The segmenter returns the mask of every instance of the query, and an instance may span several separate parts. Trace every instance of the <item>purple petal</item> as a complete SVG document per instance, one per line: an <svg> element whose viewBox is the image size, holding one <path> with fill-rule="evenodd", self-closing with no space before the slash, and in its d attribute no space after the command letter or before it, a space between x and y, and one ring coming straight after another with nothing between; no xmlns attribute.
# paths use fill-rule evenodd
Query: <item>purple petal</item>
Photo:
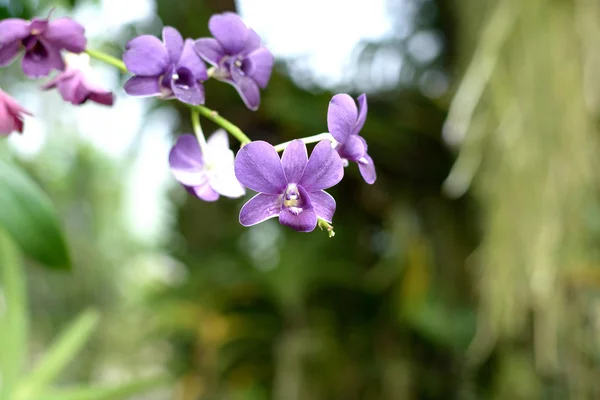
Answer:
<svg viewBox="0 0 600 400"><path fill-rule="evenodd" d="M169 153L169 163L171 171L176 180L182 184L188 186L199 186L208 182L208 178L204 166L204 162L200 146L194 135L189 134L185 134L178 137L177 141Z"/></svg>
<svg viewBox="0 0 600 400"><path fill-rule="evenodd" d="M243 51L247 53L251 52L261 47L261 39L260 37L253 29L249 28L248 36Z"/></svg>
<svg viewBox="0 0 600 400"><path fill-rule="evenodd" d="M366 152L366 146L364 141L359 136L355 135L350 135L345 142L340 144L335 148L341 157L349 160L356 161L363 157Z"/></svg>
<svg viewBox="0 0 600 400"><path fill-rule="evenodd" d="M336 204L335 200L331 195L324 191L317 191L309 194L311 199L312 205L315 209L316 213L319 218L323 219L331 224L336 208Z"/></svg>
<svg viewBox="0 0 600 400"><path fill-rule="evenodd" d="M244 205L240 211L239 220L242 225L247 227L250 226L255 225L268 219L279 216L281 209L281 196L279 195L259 193L252 198L246 203Z"/></svg>
<svg viewBox="0 0 600 400"><path fill-rule="evenodd" d="M253 79L263 90L267 85L270 79L274 62L274 58L271 52L263 46L249 54L245 60L243 66L245 73Z"/></svg>
<svg viewBox="0 0 600 400"><path fill-rule="evenodd" d="M29 22L22 19L11 18L0 21L0 45L6 45L16 41L20 41L21 40L30 34L29 27Z"/></svg>
<svg viewBox="0 0 600 400"><path fill-rule="evenodd" d="M306 146L301 140L294 140L284 150L281 160L285 175L288 183L298 183L304 171L308 161L308 158Z"/></svg>
<svg viewBox="0 0 600 400"><path fill-rule="evenodd" d="M331 147L331 142L327 140L322 140L315 146L309 159L302 177L298 183L309 192L315 192L321 190L326 189L335 185L343 178L343 165L340 157L336 151Z"/></svg>
<svg viewBox="0 0 600 400"><path fill-rule="evenodd" d="M172 80L171 87L176 98L185 103L193 105L197 105L204 104L205 99L205 95L204 88L201 84L194 82L189 86L185 84L180 84L178 80Z"/></svg>
<svg viewBox="0 0 600 400"><path fill-rule="evenodd" d="M26 110L18 103L7 94L0 90L0 135L5 136L14 131L22 132L23 128L23 114L31 115L31 113Z"/></svg>
<svg viewBox="0 0 600 400"><path fill-rule="evenodd" d="M357 136L363 127L366 120L368 108L366 94L362 93L357 99L358 103L358 116L357 120L356 125L353 132Z"/></svg>
<svg viewBox="0 0 600 400"><path fill-rule="evenodd" d="M21 49L21 44L18 42L12 42L5 45L0 45L0 67L6 66L10 64L18 54Z"/></svg>
<svg viewBox="0 0 600 400"><path fill-rule="evenodd" d="M317 222L317 216L315 208L312 206L310 196L302 186L298 186L298 190L300 194L301 199L303 199L303 204L302 208L288 207L283 207L280 213L279 218L280 223L290 227L300 232L311 232L316 228Z"/></svg>
<svg viewBox="0 0 600 400"><path fill-rule="evenodd" d="M217 39L224 49L229 55L233 55L237 54L243 50L247 41L250 30L243 21L237 14L230 12L214 15L209 20L209 29L213 36Z"/></svg>
<svg viewBox="0 0 600 400"><path fill-rule="evenodd" d="M127 94L134 96L143 96L141 97L154 96L159 95L161 92L158 77L154 76L147 77L143 76L134 76L127 81L124 86L124 89Z"/></svg>
<svg viewBox="0 0 600 400"><path fill-rule="evenodd" d="M333 137L339 142L342 143L346 140L348 136L352 134L358 118L356 105L352 97L346 94L337 94L332 99L329 105L327 117L328 128Z"/></svg>
<svg viewBox="0 0 600 400"><path fill-rule="evenodd" d="M204 63L197 53L194 49L194 43L191 39L187 39L184 46L180 57L176 64L178 68L183 67L189 70L193 75L193 79L196 81L204 81L208 79L206 67Z"/></svg>
<svg viewBox="0 0 600 400"><path fill-rule="evenodd" d="M64 17L51 21L42 36L58 48L67 50L74 53L80 53L84 51L87 43L84 33L85 30L83 26L69 18Z"/></svg>
<svg viewBox="0 0 600 400"><path fill-rule="evenodd" d="M287 183L280 159L274 147L268 143L263 141L254 141L241 148L237 154L235 161L235 173L238 180L244 185L250 189L259 192L270 194L282 194L286 187Z"/></svg>
<svg viewBox="0 0 600 400"><path fill-rule="evenodd" d="M260 91L258 86L256 82L252 79L248 77L243 75L240 70L235 66L232 70L232 74L233 82L229 81L226 81L234 86L248 109L255 111L259 108L260 102Z"/></svg>
<svg viewBox="0 0 600 400"><path fill-rule="evenodd" d="M169 26L165 26L162 31L163 42L169 56L171 63L177 63L180 57L183 50L184 43L183 39L181 35L175 28Z"/></svg>
<svg viewBox="0 0 600 400"><path fill-rule="evenodd" d="M213 202L217 200L221 196L209 185L208 181L200 186L186 187L186 188L189 193L205 201L209 202Z"/></svg>
<svg viewBox="0 0 600 400"><path fill-rule="evenodd" d="M108 91L94 91L89 94L88 98L92 101L102 105L111 106L114 104L114 95L112 92Z"/></svg>
<svg viewBox="0 0 600 400"><path fill-rule="evenodd" d="M32 78L36 78L46 76L54 69L59 70L65 70L65 65L59 50L49 43L45 43L40 40L37 46L43 46L45 54L41 60L38 53L31 51L26 52L22 60L22 69L25 75Z"/></svg>
<svg viewBox="0 0 600 400"><path fill-rule="evenodd" d="M194 44L194 48L201 58L213 65L218 65L222 58L226 56L225 51L216 39L210 38L201 38L196 40Z"/></svg>
<svg viewBox="0 0 600 400"><path fill-rule="evenodd" d="M363 161L359 161L358 164L360 172L364 180L369 184L373 184L376 180L377 177L375 167L372 158L366 153Z"/></svg>
<svg viewBox="0 0 600 400"><path fill-rule="evenodd" d="M169 56L163 43L156 37L149 35L142 35L131 40L126 46L126 50L123 56L123 60L126 65L128 70L134 74L144 76L158 76L165 72L169 64Z"/></svg>
<svg viewBox="0 0 600 400"><path fill-rule="evenodd" d="M29 32L31 35L35 35L37 36L44 33L47 29L49 24L49 20L46 18L33 18L29 25Z"/></svg>

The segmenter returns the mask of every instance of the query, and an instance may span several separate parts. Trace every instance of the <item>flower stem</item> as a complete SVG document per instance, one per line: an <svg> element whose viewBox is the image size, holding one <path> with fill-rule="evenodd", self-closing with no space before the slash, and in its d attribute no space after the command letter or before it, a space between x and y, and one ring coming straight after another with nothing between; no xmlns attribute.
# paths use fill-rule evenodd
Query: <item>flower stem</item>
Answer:
<svg viewBox="0 0 600 400"><path fill-rule="evenodd" d="M320 133L320 134L298 139L304 142L306 144L318 142L322 140L329 140L333 143L335 143L335 140L331 134L327 132ZM292 141L288 141L274 146L276 151L279 152L283 151Z"/></svg>
<svg viewBox="0 0 600 400"><path fill-rule="evenodd" d="M321 230L326 230L328 234L329 238L333 238L335 235L335 233L332 225L323 219L319 218L318 219L318 225Z"/></svg>
<svg viewBox="0 0 600 400"><path fill-rule="evenodd" d="M206 154L206 149L207 145L201 126L200 122L199 113L195 109L191 109L191 120L194 133L199 143L201 150L202 154Z"/></svg>
<svg viewBox="0 0 600 400"><path fill-rule="evenodd" d="M226 130L241 143L242 146L251 142L248 136L246 136L242 130L238 127L226 119L220 116L217 111L212 110L206 106L200 105L190 107L194 110L206 118L212 121Z"/></svg>
<svg viewBox="0 0 600 400"><path fill-rule="evenodd" d="M94 50L90 49L86 49L85 51L89 56L105 63L113 66L118 69L123 73L127 73L128 72L127 68L122 60L99 51Z"/></svg>
<svg viewBox="0 0 600 400"><path fill-rule="evenodd" d="M215 111L202 105L194 106L189 107L195 112L200 114L225 129L243 145L250 143L251 141L239 127L222 117ZM85 52L91 57L115 67L124 73L128 72L127 68L122 60L104 53L96 50L86 49Z"/></svg>

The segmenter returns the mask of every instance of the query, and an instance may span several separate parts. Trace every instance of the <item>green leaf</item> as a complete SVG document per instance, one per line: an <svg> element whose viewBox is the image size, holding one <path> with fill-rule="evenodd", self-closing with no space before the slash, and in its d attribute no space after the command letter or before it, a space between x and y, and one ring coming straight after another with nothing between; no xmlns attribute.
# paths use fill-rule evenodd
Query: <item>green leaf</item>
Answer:
<svg viewBox="0 0 600 400"><path fill-rule="evenodd" d="M26 291L26 285L21 256L19 249L7 232L0 228L0 400L9 399L14 388L27 351L28 321Z"/></svg>
<svg viewBox="0 0 600 400"><path fill-rule="evenodd" d="M127 399L134 395L137 395L159 387L165 386L171 383L172 379L168 377L157 377L150 379L144 379L113 387L96 387L68 388L49 392L37 398L37 400L116 400Z"/></svg>
<svg viewBox="0 0 600 400"><path fill-rule="evenodd" d="M23 171L16 166L0 158L0 217L0 226L7 230L22 249L25 254L35 260L49 267L60 269L70 269L70 259L64 237L58 219L57 214L50 200L34 181L29 178Z"/></svg>
<svg viewBox="0 0 600 400"><path fill-rule="evenodd" d="M34 399L38 399L41 393L45 393L48 385L59 375L69 362L73 360L87 341L97 325L99 318L99 313L93 310L88 310L83 313L56 339L50 348L31 374L23 381L19 385L17 393L18 400Z"/></svg>

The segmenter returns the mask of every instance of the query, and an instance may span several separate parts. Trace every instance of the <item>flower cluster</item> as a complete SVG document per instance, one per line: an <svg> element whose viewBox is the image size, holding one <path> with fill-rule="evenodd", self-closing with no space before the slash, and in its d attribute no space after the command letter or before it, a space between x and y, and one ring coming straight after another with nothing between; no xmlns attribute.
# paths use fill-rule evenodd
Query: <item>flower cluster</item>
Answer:
<svg viewBox="0 0 600 400"><path fill-rule="evenodd" d="M169 153L168 161L174 178L192 195L207 202L217 201L221 196L236 198L244 196L247 189L257 192L240 210L239 221L244 226L251 226L277 216L280 223L301 232L311 232L319 225L333 235L331 224L336 208L335 199L325 191L340 182L350 161L357 163L361 175L369 185L376 181L375 168L365 140L360 134L367 118L367 99L364 93L355 100L347 94L337 94L331 99L327 113L328 133L311 136L274 146L264 141L251 141L239 128L204 106L207 96L203 83L212 78L233 86L248 109L255 111L260 107L261 92L269 83L274 65L274 56L262 43L258 34L235 13L228 12L211 16L208 27L213 37L193 39L183 37L175 28L167 26L162 31L162 40L152 35L140 35L127 43L121 60L86 48L87 43L82 26L69 18L24 20L8 19L0 21L0 66L7 66L23 52L21 64L24 74L31 78L47 77L54 70L59 72L41 87L45 90L56 88L64 100L74 105L81 105L88 100L107 105L114 105L113 93L97 86L90 79L90 56L116 67L122 72L132 74L122 89L131 96L176 99L191 108L193 132L180 135ZM0 136L23 131L23 115L32 115L0 89ZM221 129L205 140L200 123L200 114L226 129ZM237 155L231 151L227 131L242 143ZM309 157L306 144L316 143Z"/></svg>

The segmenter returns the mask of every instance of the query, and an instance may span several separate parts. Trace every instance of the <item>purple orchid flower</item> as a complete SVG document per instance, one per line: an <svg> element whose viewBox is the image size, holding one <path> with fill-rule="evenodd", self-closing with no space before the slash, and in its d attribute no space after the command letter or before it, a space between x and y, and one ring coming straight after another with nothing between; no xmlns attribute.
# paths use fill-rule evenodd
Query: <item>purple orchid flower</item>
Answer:
<svg viewBox="0 0 600 400"><path fill-rule="evenodd" d="M14 131L22 133L23 129L23 114L31 115L32 114L25 109L16 101L6 93L0 89L0 136L7 136Z"/></svg>
<svg viewBox="0 0 600 400"><path fill-rule="evenodd" d="M234 153L230 150L227 133L221 129L213 134L202 147L194 135L186 134L179 136L169 155L169 162L172 174L190 193L205 201L216 201L220 195L232 198L242 197L245 193L245 189L237 179L234 172Z"/></svg>
<svg viewBox="0 0 600 400"><path fill-rule="evenodd" d="M24 47L25 54L22 60L22 70L27 76L34 78L46 76L54 69L63 71L65 67L60 51L64 49L74 53L80 53L84 51L87 43L84 33L84 27L67 17L53 20L35 18L31 21L13 18L0 21L0 67L10 64Z"/></svg>
<svg viewBox="0 0 600 400"><path fill-rule="evenodd" d="M74 105L80 105L84 103L88 100L109 106L113 106L114 98L112 92L103 89L91 82L89 77L91 70L89 63L89 56L86 54L79 55L69 54L64 58L67 65L66 70L60 73L54 78L42 86L42 90L48 90L56 87L64 100Z"/></svg>
<svg viewBox="0 0 600 400"><path fill-rule="evenodd" d="M353 98L347 94L336 94L330 102L327 117L328 127L329 131L338 143L335 148L342 159L357 162L361 175L368 184L373 184L377 178L374 164L372 158L367 154L368 147L366 141L359 134L365 122L367 113L367 99L365 94L361 94L358 98L358 109Z"/></svg>
<svg viewBox="0 0 600 400"><path fill-rule="evenodd" d="M211 16L209 23L209 29L214 38L201 38L195 41L195 49L201 57L215 67L212 77L230 84L237 90L245 104L251 110L256 111L260 104L260 88L264 89L269 82L274 62L274 58L271 52L261 45L261 39L255 31L247 27L243 21L237 14L229 12Z"/></svg>
<svg viewBox="0 0 600 400"><path fill-rule="evenodd" d="M336 207L335 199L323 190L336 185L343 178L343 166L340 157L332 148L329 140L323 140L316 145L309 159L307 155L306 145L300 140L294 140L286 148L280 160L274 147L265 141L251 142L240 149L235 160L235 173L240 182L250 189L259 192L242 207L239 218L241 225L251 226L277 216L280 223L301 232L309 232L314 230L319 218L331 223Z"/></svg>
<svg viewBox="0 0 600 400"><path fill-rule="evenodd" d="M208 79L205 65L193 48L193 41L189 39L183 40L182 36L175 28L166 26L162 32L163 42L151 35L143 35L135 38L127 44L123 59L127 69L135 75L126 82L124 88L127 93L133 96L157 96L163 98L176 98L185 103L196 105L203 104L205 100L205 94L202 82Z"/></svg>

